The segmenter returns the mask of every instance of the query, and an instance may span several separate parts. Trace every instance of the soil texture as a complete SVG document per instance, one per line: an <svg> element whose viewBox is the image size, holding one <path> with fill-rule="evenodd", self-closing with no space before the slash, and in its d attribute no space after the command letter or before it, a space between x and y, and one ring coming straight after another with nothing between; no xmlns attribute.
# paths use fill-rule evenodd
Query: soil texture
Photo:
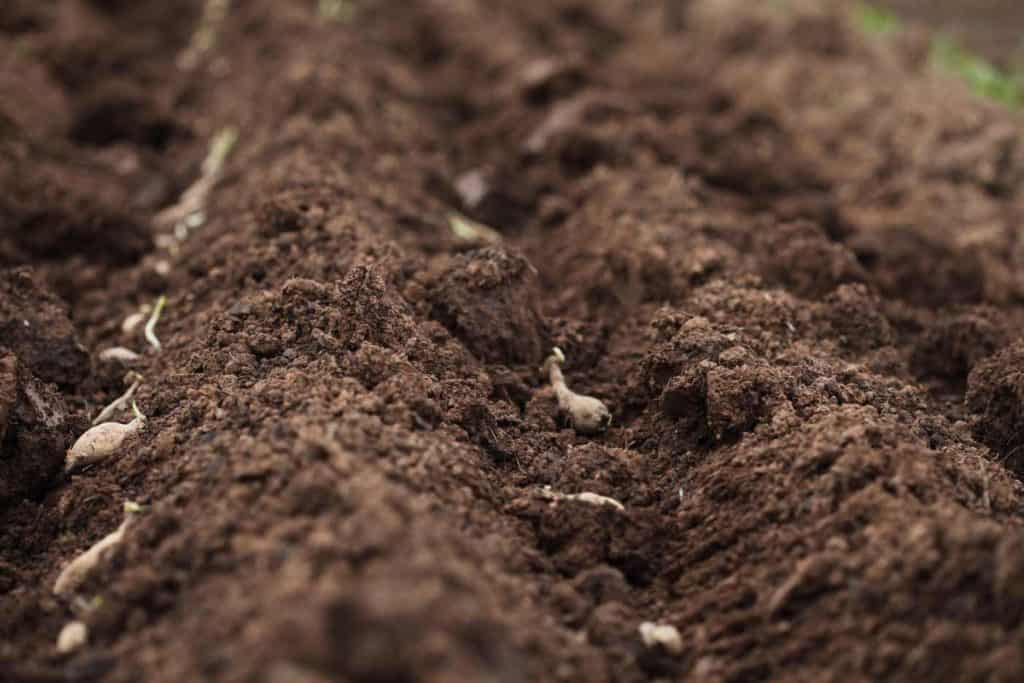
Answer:
<svg viewBox="0 0 1024 683"><path fill-rule="evenodd" d="M0 14L0 681L253 681L269 683L460 681L1018 681L1024 678L1024 349L1018 331L1024 321L1024 154L1019 117L931 68L916 31L885 40L860 34L845 7L815 2L755 3L737 0L204 1L5 0ZM135 400L146 424L100 463L66 474L64 453L110 403L138 384L111 419L127 424ZM577 434L541 367L554 346L563 350L568 387L604 402L614 418L602 433ZM70 562L121 527L73 593L55 596L53 583ZM58 634L74 620L87 626L86 642L58 649ZM122 528L126 500L144 506ZM139 355L110 359L115 346Z"/></svg>

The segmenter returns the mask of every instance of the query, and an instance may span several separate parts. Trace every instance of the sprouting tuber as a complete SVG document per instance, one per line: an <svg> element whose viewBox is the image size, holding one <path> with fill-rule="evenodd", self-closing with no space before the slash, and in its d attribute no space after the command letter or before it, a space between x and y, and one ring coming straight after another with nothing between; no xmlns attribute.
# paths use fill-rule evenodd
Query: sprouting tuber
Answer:
<svg viewBox="0 0 1024 683"><path fill-rule="evenodd" d="M162 350L161 344L155 333L155 329L162 313L163 309L166 304L166 296L160 296L157 301L144 329L144 334L146 341L158 351Z"/></svg>
<svg viewBox="0 0 1024 683"><path fill-rule="evenodd" d="M124 507L125 517L117 529L106 536L73 560L62 570L55 583L53 589L54 594L61 597L68 597L78 589L95 569L123 539L126 530L138 514L143 511L143 507L133 502L125 502Z"/></svg>
<svg viewBox="0 0 1024 683"><path fill-rule="evenodd" d="M102 461L117 451L123 443L129 436L139 433L145 426L146 418L133 402L132 407L136 417L129 423L106 422L93 427L82 434L67 453L65 463L65 471L69 473L88 465Z"/></svg>
<svg viewBox="0 0 1024 683"><path fill-rule="evenodd" d="M546 359L543 369L548 376L555 391L559 407L568 415L573 427L578 433L585 434L600 433L607 429L612 419L609 411L603 403L595 397L577 394L568 388L560 366L565 362L565 356L559 348L555 346L550 356Z"/></svg>

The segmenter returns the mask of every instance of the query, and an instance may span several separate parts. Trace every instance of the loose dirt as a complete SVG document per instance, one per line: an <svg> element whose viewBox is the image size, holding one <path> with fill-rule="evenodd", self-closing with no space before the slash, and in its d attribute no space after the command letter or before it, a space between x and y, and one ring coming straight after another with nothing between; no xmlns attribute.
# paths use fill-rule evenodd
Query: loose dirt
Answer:
<svg viewBox="0 0 1024 683"><path fill-rule="evenodd" d="M1019 327L1024 320L1020 120L930 69L915 34L884 40L859 35L844 11L803 3L622 0L353 2L333 21L310 0L229 2L222 20L205 23L206 49L186 51L204 15L200 2L13 1L0 9L0 680L21 681L513 681L1016 681L1024 677L1024 515ZM102 464L64 476L64 450L123 389L129 368L145 377L136 395L147 429ZM153 219L197 180L211 138L231 125L240 135L198 221L175 236ZM540 368L553 345L564 349L569 386L604 401L614 418L604 434L575 433ZM51 593L60 569L120 525L126 499L147 506L70 601ZM166 293L157 351L121 324ZM682 652L645 647L638 627L646 621L678 628ZM87 645L58 654L57 634L75 618L88 625ZM112 345L144 353L130 368L98 359ZM623 509L570 496L581 492L613 498ZM454 229L453 212L490 229Z"/></svg>

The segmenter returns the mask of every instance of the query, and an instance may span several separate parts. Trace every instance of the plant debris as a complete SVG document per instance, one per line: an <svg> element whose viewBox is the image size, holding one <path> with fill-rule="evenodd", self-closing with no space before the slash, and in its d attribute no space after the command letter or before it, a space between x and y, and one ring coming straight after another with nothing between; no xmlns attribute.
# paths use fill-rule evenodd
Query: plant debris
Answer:
<svg viewBox="0 0 1024 683"><path fill-rule="evenodd" d="M177 60L178 67L183 70L190 71L196 68L211 50L216 46L220 29L230 8L230 0L207 0L203 5L201 17L188 45L179 56Z"/></svg>
<svg viewBox="0 0 1024 683"><path fill-rule="evenodd" d="M209 196L222 174L224 165L237 143L239 135L237 128L229 126L220 130L211 140L207 154L202 163L200 176L190 187L183 192L178 202L157 214L152 223L159 229L170 230L170 234L159 235L157 241L159 246L167 249L173 253L178 249L178 245L186 240L192 232L202 226L206 219L205 208Z"/></svg>

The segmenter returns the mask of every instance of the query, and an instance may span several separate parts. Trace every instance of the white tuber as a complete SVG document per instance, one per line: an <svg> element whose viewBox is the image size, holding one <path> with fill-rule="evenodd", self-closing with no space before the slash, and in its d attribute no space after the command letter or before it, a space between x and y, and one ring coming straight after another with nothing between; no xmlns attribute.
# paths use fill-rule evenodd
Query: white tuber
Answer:
<svg viewBox="0 0 1024 683"><path fill-rule="evenodd" d="M680 655L684 649L682 639L678 630L675 626L650 622L642 622L639 627L641 638L645 646L649 648L660 646L673 655Z"/></svg>
<svg viewBox="0 0 1024 683"><path fill-rule="evenodd" d="M141 356L137 353L124 347L114 347L103 350L98 356L100 361L105 362L115 362L127 364L138 360Z"/></svg>
<svg viewBox="0 0 1024 683"><path fill-rule="evenodd" d="M53 589L54 594L61 597L68 597L80 587L97 566L122 539L126 530L137 514L143 511L142 506L132 502L126 502L124 506L125 515L124 519L117 529L106 536L73 560L62 570L55 583Z"/></svg>
<svg viewBox="0 0 1024 683"><path fill-rule="evenodd" d="M551 500L568 500L577 501L597 506L606 505L610 506L619 511L624 511L625 507L618 501L612 498L591 492L584 492L573 494L568 494L552 491L549 486L545 486L541 493L541 497Z"/></svg>
<svg viewBox="0 0 1024 683"><path fill-rule="evenodd" d="M126 438L141 431L145 427L146 419L133 402L133 409L136 416L130 423L124 424L113 422L107 422L93 427L82 434L66 454L65 471L69 473L84 466L102 461L117 451Z"/></svg>
<svg viewBox="0 0 1024 683"><path fill-rule="evenodd" d="M75 620L70 622L63 627L58 637L56 645L57 651L62 654L70 653L80 648L86 644L88 640L88 628L83 622Z"/></svg>
<svg viewBox="0 0 1024 683"><path fill-rule="evenodd" d="M556 394L559 407L568 414L573 427L578 433L585 434L599 433L605 431L611 423L611 414L605 405L597 398L578 394L568 388L561 370L561 366L565 361L565 356L559 348L555 346L550 356L546 359L543 369L548 375Z"/></svg>

